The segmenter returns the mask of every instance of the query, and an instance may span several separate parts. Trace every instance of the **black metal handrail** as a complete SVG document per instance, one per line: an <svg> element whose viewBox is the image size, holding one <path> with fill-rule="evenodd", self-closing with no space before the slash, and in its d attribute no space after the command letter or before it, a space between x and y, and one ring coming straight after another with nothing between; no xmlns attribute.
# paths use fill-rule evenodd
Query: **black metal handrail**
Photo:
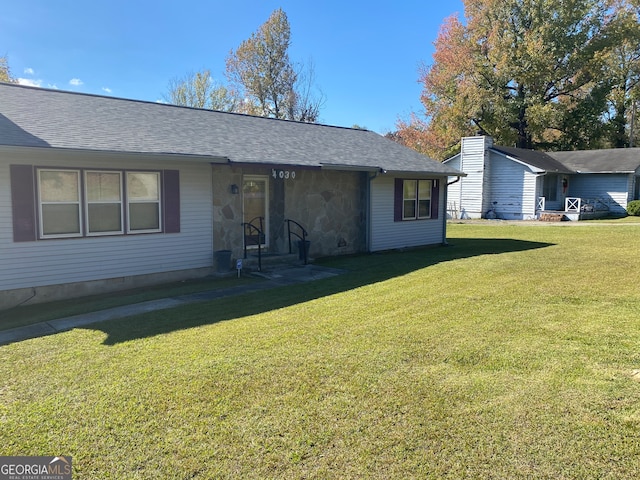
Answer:
<svg viewBox="0 0 640 480"><path fill-rule="evenodd" d="M292 254L292 234L300 240L299 244L301 249L305 266L308 262L307 239L308 234L304 227L297 222L293 220L289 219L284 219L287 223L288 237L289 253ZM291 230L291 224L292 224L299 229L300 233Z"/></svg>
<svg viewBox="0 0 640 480"><path fill-rule="evenodd" d="M261 271L261 246L265 237L263 223L264 217L256 217L248 222L243 222L242 224L244 232L244 258L247 259L247 248L250 241L252 245L257 245L258 249L258 271ZM259 222L259 227L254 224L257 219Z"/></svg>

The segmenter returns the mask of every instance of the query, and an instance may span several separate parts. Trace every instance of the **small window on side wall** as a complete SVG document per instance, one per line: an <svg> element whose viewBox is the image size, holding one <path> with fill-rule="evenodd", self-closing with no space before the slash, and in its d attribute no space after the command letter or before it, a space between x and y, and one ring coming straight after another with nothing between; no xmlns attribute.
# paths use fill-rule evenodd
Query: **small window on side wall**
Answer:
<svg viewBox="0 0 640 480"><path fill-rule="evenodd" d="M396 179L394 196L395 200L394 213L394 221L402 221L436 219L438 218L438 210L439 180L425 179Z"/></svg>

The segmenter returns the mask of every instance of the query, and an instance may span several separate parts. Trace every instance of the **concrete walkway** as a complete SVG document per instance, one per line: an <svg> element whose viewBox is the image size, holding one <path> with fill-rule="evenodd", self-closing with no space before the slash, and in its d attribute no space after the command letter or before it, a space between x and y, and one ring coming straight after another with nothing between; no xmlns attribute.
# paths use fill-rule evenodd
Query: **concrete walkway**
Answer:
<svg viewBox="0 0 640 480"><path fill-rule="evenodd" d="M313 265L289 266L275 268L263 273L256 274L267 280L259 283L208 291L149 301L53 320L7 330L0 331L0 345L3 345L28 339L53 334L96 323L184 305L214 300L220 298L252 292L265 290L281 286L298 284L335 276L346 272L341 270Z"/></svg>

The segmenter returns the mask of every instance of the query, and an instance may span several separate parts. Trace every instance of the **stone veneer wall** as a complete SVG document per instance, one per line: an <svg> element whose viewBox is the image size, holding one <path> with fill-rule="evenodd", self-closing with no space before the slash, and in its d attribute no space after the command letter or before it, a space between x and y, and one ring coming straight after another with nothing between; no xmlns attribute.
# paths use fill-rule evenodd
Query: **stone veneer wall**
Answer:
<svg viewBox="0 0 640 480"><path fill-rule="evenodd" d="M288 242L284 220L291 219L303 225L309 234L311 256L325 256L360 252L366 250L366 199L367 177L363 172L329 171L291 168L288 178L273 178L271 168L255 167L234 167L214 165L212 172L214 229L213 250L231 250L233 259L242 257L242 175L269 175L270 252L288 253ZM240 193L232 195L230 186L234 184L238 186ZM290 173L295 171L295 179Z"/></svg>
<svg viewBox="0 0 640 480"><path fill-rule="evenodd" d="M311 256L325 256L361 252L366 250L366 200L367 178L365 173L357 172L313 170L302 170L297 173L295 180L286 182L286 195L285 216L302 224L307 230L309 234Z"/></svg>

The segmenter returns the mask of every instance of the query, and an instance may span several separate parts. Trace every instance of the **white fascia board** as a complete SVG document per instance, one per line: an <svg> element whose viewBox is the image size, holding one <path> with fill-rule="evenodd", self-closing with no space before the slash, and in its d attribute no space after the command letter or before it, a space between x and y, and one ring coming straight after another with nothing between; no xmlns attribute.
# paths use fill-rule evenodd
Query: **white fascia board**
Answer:
<svg viewBox="0 0 640 480"><path fill-rule="evenodd" d="M530 169L532 172L537 173L544 173L547 171L539 168L529 164L509 155L499 151L492 149L490 149L491 153L494 154L498 154L508 159L526 167Z"/></svg>

